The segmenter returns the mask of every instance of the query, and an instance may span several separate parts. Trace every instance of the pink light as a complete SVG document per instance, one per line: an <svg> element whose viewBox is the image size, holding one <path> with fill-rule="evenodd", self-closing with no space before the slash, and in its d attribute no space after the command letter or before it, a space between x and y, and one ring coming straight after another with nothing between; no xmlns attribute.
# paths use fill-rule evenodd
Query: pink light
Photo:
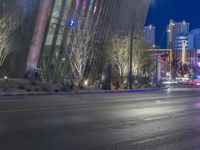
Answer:
<svg viewBox="0 0 200 150"><path fill-rule="evenodd" d="M87 6L88 0L84 0L83 3L83 10L85 10Z"/></svg>
<svg viewBox="0 0 200 150"><path fill-rule="evenodd" d="M198 109L200 109L200 102L199 102L195 104L194 107Z"/></svg>
<svg viewBox="0 0 200 150"><path fill-rule="evenodd" d="M80 0L76 0L76 8L77 10L80 6Z"/></svg>

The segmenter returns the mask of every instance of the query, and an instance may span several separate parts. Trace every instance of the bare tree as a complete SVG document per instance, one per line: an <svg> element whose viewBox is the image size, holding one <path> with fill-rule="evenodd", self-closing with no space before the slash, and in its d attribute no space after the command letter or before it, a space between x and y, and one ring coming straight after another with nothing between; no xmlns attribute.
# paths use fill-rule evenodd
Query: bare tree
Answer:
<svg viewBox="0 0 200 150"><path fill-rule="evenodd" d="M153 59L151 55L147 52L148 48L147 44L145 42L142 38L138 37L138 38L134 40L133 55L133 72L134 76L137 76L143 74L147 72L151 72L153 68L153 66L152 68L154 61L153 63Z"/></svg>
<svg viewBox="0 0 200 150"><path fill-rule="evenodd" d="M112 64L114 68L116 75L117 76L124 81L126 78L129 72L129 60L130 58L129 53L129 49L130 35L126 35L122 33L118 34L115 34L107 45L106 50L106 52L108 59ZM153 69L154 62L151 55L147 52L148 47L146 43L144 42L142 38L138 38L133 41L134 42L133 53L133 73L135 77L139 75L144 75L152 71Z"/></svg>
<svg viewBox="0 0 200 150"><path fill-rule="evenodd" d="M70 48L67 52L67 54L71 64L72 71L74 75L77 79L81 79L83 78L87 63L91 56L92 52L91 44L93 41L94 36L95 34L95 30L92 24L92 18L91 20L84 23L84 17L81 17L77 23L76 28L72 29L71 28L70 34L69 32L70 37L67 44Z"/></svg>
<svg viewBox="0 0 200 150"><path fill-rule="evenodd" d="M23 77L24 75L24 70L26 63L26 59L28 54L28 50L30 45L33 32L33 30L35 23L35 19L37 15L37 11L39 6L39 0L3 0L2 9L2 14L0 18L0 63L1 71L4 72L11 77Z"/></svg>
<svg viewBox="0 0 200 150"><path fill-rule="evenodd" d="M112 38L107 49L107 51L109 54L109 58L115 70L115 74L116 72L118 76L124 80L126 77L129 71L128 69L129 67L129 36L121 34L115 34Z"/></svg>
<svg viewBox="0 0 200 150"><path fill-rule="evenodd" d="M16 38L20 38L16 35L18 35L18 32L20 32L20 27L23 20L23 17L19 17L19 15L23 15L24 14L20 14L20 10L18 9L16 9L16 1L10 1L6 0L4 1L3 10L3 14L1 18L0 19L0 67L3 64L7 56L14 51L16 51L19 47L19 46L16 41Z"/></svg>

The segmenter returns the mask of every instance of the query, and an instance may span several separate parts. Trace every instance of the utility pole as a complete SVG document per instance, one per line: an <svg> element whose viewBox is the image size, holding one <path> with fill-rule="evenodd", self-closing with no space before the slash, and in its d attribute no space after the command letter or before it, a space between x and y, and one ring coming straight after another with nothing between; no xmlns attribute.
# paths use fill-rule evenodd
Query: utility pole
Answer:
<svg viewBox="0 0 200 150"><path fill-rule="evenodd" d="M137 38L136 37L134 38L135 22L137 18L138 12L141 9L142 3L144 1L140 0L139 0L137 5L133 10L128 3L125 0L123 1L124 3L130 11L130 14L132 19L131 24L132 22L131 26L131 30L130 43L130 51L129 53L130 57L129 55L130 59L129 78L129 84L130 82L129 88L132 89L133 87L132 88L133 80L133 69L132 71L133 67L133 40Z"/></svg>
<svg viewBox="0 0 200 150"><path fill-rule="evenodd" d="M133 61L132 63L133 51L133 41L134 27L134 19L136 18L133 18L133 21L131 31L131 37L130 41L131 39L130 44L130 60L129 58L130 62L130 70L129 79L130 85L130 89L132 89L133 79L133 73L132 69L133 63L132 65Z"/></svg>

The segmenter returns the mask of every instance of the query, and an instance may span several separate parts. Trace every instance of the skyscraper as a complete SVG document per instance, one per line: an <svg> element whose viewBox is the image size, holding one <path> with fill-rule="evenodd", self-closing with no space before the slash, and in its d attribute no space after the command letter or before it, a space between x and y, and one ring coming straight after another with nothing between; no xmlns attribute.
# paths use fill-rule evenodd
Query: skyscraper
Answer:
<svg viewBox="0 0 200 150"><path fill-rule="evenodd" d="M70 0L53 0L51 4L50 12L50 17L49 24L47 24L47 32L44 38L42 48L38 47L32 53L30 50L29 57L27 64L28 70L38 66L47 74L60 75L71 74L70 69L75 69L76 74L83 74L86 70L90 73L98 73L99 67L100 67L102 48L104 42L108 37L110 32L115 32L125 30L129 33L134 22L134 27L135 33L141 33L145 20L149 4L149 0L137 0L135 1L125 0L126 2L119 0L100 0L102 1L94 0L78 0L74 1ZM72 61L71 58L80 60L80 64L73 64L76 66L69 66L75 62L69 62ZM124 18L124 13L129 13L128 17L129 19ZM86 55L86 50L91 50L91 54L87 54ZM87 64L86 68L81 65L83 64ZM32 59L33 55L37 59ZM131 7L129 11L129 3ZM88 55L92 55L87 59ZM39 34L42 32L36 32ZM124 22L119 21L123 20ZM39 52L36 54L35 52ZM40 61L38 60L40 57Z"/></svg>
<svg viewBox="0 0 200 150"><path fill-rule="evenodd" d="M191 63L194 64L198 64L200 67L200 29L194 29L190 32L189 37L189 48L191 51Z"/></svg>
<svg viewBox="0 0 200 150"><path fill-rule="evenodd" d="M90 70L89 69L86 64L90 64L90 68L94 66L96 67L98 66L99 56L102 50L102 45L104 41L107 37L109 33L111 28L112 18L114 12L118 5L118 1L114 0L109 1L105 0L100 1L90 0L78 0L74 1L60 0L55 0L52 4L50 9L52 10L50 15L50 19L49 23L47 27L48 31L43 41L44 45L41 50L39 48L38 51L42 51L40 59L39 67L48 75L54 76L64 76L67 74L71 75L75 78L83 75L86 69ZM37 59L32 66L37 66L39 60ZM97 68L93 68L94 71Z"/></svg>
<svg viewBox="0 0 200 150"><path fill-rule="evenodd" d="M171 19L167 28L167 47L173 51L174 57L177 60L181 60L182 49L182 45L185 40L186 42L186 52L188 49L188 43L189 27L189 23L188 23L185 21L180 22L176 22L172 20Z"/></svg>
<svg viewBox="0 0 200 150"><path fill-rule="evenodd" d="M167 44L168 48L172 48L174 50L178 50L178 47L176 45L178 39L179 41L179 37L188 36L189 32L189 23L188 23L185 21L180 22L176 22L172 20L170 20L170 22L167 28L168 33L167 38Z"/></svg>
<svg viewBox="0 0 200 150"><path fill-rule="evenodd" d="M1 69L11 77L23 77L26 71L34 70L36 68L40 68L44 73L52 72L54 76L60 76L68 74L70 76L70 70L75 70L76 74L83 73L86 69L89 74L92 69L94 73L98 73L99 66L103 66L98 62L103 62L100 57L103 50L103 45L111 33L126 30L130 33L132 24L133 25L135 34L143 33L143 27L148 9L149 4L149 0L89 0L13 0L12 3L8 3L8 5L12 4L13 9L6 6L5 8L9 8L8 12L13 11L16 19L21 23L19 27L10 31L9 35L12 35L9 42L3 45L9 46L18 45L14 52L7 54L5 58L0 65ZM79 60L86 59L78 65L71 62L71 58ZM82 69L81 64L87 64ZM0 53L0 58L5 55ZM0 15L3 8L0 8ZM126 14L130 15L126 19ZM4 22L0 21L0 26ZM13 49L8 47L6 50ZM4 10L4 15L6 15L6 11ZM130 7L131 11L127 8ZM87 53L85 52L91 50Z"/></svg>
<svg viewBox="0 0 200 150"><path fill-rule="evenodd" d="M152 25L148 25L150 26L145 26L144 29L144 39L151 48L155 47L155 34L156 30L155 32L156 28L156 27Z"/></svg>

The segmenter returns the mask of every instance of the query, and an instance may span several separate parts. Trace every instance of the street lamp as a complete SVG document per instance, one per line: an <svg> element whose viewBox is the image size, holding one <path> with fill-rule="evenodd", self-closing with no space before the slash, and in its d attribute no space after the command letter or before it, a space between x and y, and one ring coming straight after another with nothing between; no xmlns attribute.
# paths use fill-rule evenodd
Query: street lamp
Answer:
<svg viewBox="0 0 200 150"><path fill-rule="evenodd" d="M129 78L130 82L129 80L130 86L129 84L131 90L132 88L133 77L132 66L133 66L132 62L133 56L132 57L133 53L133 40L134 26L134 22L133 20L131 31L131 37L130 41L131 39L130 44L130 55L129 53L130 57L129 55L130 59L129 58L130 62L130 69L129 67L130 71Z"/></svg>
<svg viewBox="0 0 200 150"><path fill-rule="evenodd" d="M137 38L133 36L134 32L134 23L133 23L132 27L133 25L131 33L130 49L130 60L129 58L130 62L130 71L129 78L130 82L129 80L130 84L130 89L132 89L133 79L133 70L132 72L133 65L133 61L132 63L133 59L133 40L136 39L137 39Z"/></svg>
<svg viewBox="0 0 200 150"><path fill-rule="evenodd" d="M130 62L129 68L130 66L129 70L130 74L129 72L129 88L132 89L133 79L133 70L132 72L133 65L133 61L132 63L133 59L133 40L137 38L135 37L134 39L134 34L135 22L137 10L134 12L133 11L126 2L125 3L130 10L131 12L131 16L132 20L131 25L131 29L130 44L130 48L129 55L130 59L128 60L130 60L129 64Z"/></svg>
<svg viewBox="0 0 200 150"><path fill-rule="evenodd" d="M130 67L129 82L130 83L129 88L132 89L133 79L133 70L132 72L133 64L133 40L138 38L134 37L135 21L138 13L136 12L140 9L141 9L142 0L139 0L138 4L135 9L130 8L130 6L125 0L123 1L124 3L130 11L130 13L132 20L131 25L131 29L130 44L130 53L129 51L130 59ZM149 0L145 2L147 2L148 3L152 1Z"/></svg>

